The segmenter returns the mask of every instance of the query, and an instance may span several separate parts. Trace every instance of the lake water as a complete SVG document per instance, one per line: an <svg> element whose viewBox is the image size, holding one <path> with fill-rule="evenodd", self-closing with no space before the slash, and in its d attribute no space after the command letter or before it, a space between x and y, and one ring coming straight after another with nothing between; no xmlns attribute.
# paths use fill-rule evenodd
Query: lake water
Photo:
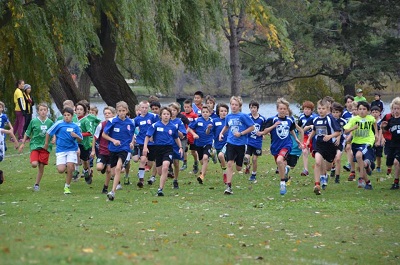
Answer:
<svg viewBox="0 0 400 265"><path fill-rule="evenodd" d="M260 114L267 118L273 116L277 114L276 107L276 101L272 102L260 102L260 106L259 111ZM96 106L99 110L98 117L103 120L104 117L102 111L106 105L104 101L96 99L91 99L91 104ZM250 113L248 105L252 98L243 98L243 104L242 111L245 113ZM176 98L160 98L160 102L162 106L164 106L176 101ZM300 111L299 106L295 103L290 103L290 107L292 110L294 115L299 115ZM217 103L225 103L229 105L229 98L216 98ZM52 107L57 117L61 115L60 111L53 102ZM385 113L387 113L389 109L390 102L384 102ZM35 118L35 113L34 116Z"/></svg>

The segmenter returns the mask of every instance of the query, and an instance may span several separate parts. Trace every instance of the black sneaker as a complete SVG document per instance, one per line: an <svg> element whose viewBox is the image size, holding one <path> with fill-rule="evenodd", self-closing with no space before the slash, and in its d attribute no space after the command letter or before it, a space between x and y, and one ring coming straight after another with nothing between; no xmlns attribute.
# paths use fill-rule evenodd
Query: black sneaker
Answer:
<svg viewBox="0 0 400 265"><path fill-rule="evenodd" d="M4 171L0 170L0 184L4 184L3 183L5 179L4 178L3 172Z"/></svg>
<svg viewBox="0 0 400 265"><path fill-rule="evenodd" d="M337 176L335 178L335 183L338 184L340 183L340 178L341 177Z"/></svg>
<svg viewBox="0 0 400 265"><path fill-rule="evenodd" d="M139 188L143 188L144 184L144 179L139 179L138 183L137 184L137 185Z"/></svg>
<svg viewBox="0 0 400 265"><path fill-rule="evenodd" d="M157 194L157 196L164 196L163 190L162 189L158 189Z"/></svg>
<svg viewBox="0 0 400 265"><path fill-rule="evenodd" d="M343 168L345 170L348 172L350 172L351 168L350 164L346 164L348 165L344 165Z"/></svg>
<svg viewBox="0 0 400 265"><path fill-rule="evenodd" d="M331 178L335 177L335 169L331 169L330 176Z"/></svg>
<svg viewBox="0 0 400 265"><path fill-rule="evenodd" d="M175 189L179 189L179 185L177 180L174 180L173 183L173 188Z"/></svg>
<svg viewBox="0 0 400 265"><path fill-rule="evenodd" d="M199 165L195 164L193 166L193 174L197 174L198 172L198 166Z"/></svg>
<svg viewBox="0 0 400 265"><path fill-rule="evenodd" d="M108 188L104 187L103 186L102 193L103 194L107 194L108 192Z"/></svg>
<svg viewBox="0 0 400 265"><path fill-rule="evenodd" d="M130 181L129 177L124 177L124 185L130 185L131 184Z"/></svg>
<svg viewBox="0 0 400 265"><path fill-rule="evenodd" d="M90 185L91 183L92 185L93 171L90 169L89 168L90 172L91 173L87 172L83 175L85 175L85 182Z"/></svg>
<svg viewBox="0 0 400 265"><path fill-rule="evenodd" d="M391 190L395 190L399 189L399 183L393 183L390 189Z"/></svg>

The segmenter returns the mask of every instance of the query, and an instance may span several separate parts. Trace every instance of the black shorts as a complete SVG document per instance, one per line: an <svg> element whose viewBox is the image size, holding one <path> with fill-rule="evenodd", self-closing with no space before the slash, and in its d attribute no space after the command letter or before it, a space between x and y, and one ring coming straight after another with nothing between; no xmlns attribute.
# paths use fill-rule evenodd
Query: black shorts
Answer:
<svg viewBox="0 0 400 265"><path fill-rule="evenodd" d="M148 150L147 157L148 161L154 162L156 159L156 155L155 146L153 145L148 145Z"/></svg>
<svg viewBox="0 0 400 265"><path fill-rule="evenodd" d="M198 154L199 160L202 160L204 155L208 155L206 156L210 157L212 152L211 148L212 150L212 145L206 145L204 146L195 146L197 147L196 149Z"/></svg>
<svg viewBox="0 0 400 265"><path fill-rule="evenodd" d="M99 154L97 157L97 161L96 162L98 163L102 163L104 165L110 165L110 155L103 155Z"/></svg>
<svg viewBox="0 0 400 265"><path fill-rule="evenodd" d="M293 168L294 167L296 166L298 161L299 157L298 155L290 155L290 153L287 157L286 162L287 160L287 165L288 165Z"/></svg>
<svg viewBox="0 0 400 265"><path fill-rule="evenodd" d="M389 167L393 166L394 164L394 160L396 157L396 153L397 155L397 160L400 161L399 158L399 156L400 148L391 147L393 146L389 145L387 148L385 144L385 153L387 157L386 158L386 166Z"/></svg>
<svg viewBox="0 0 400 265"><path fill-rule="evenodd" d="M80 151L80 159L84 161L89 161L91 152L91 149L84 149L84 146L82 144L78 144Z"/></svg>
<svg viewBox="0 0 400 265"><path fill-rule="evenodd" d="M378 157L382 157L383 153L383 146L374 146L374 149L373 147L375 154L375 156Z"/></svg>
<svg viewBox="0 0 400 265"><path fill-rule="evenodd" d="M337 149L337 147L334 143L330 142L324 142L316 141L316 143L314 153L319 153L323 158L325 160L329 162L333 162L335 158Z"/></svg>
<svg viewBox="0 0 400 265"><path fill-rule="evenodd" d="M119 151L121 152L110 152L110 164L111 168L114 168L117 164L119 159L121 159L123 165L125 162L130 160L131 153L129 152L123 151Z"/></svg>
<svg viewBox="0 0 400 265"><path fill-rule="evenodd" d="M140 148L140 145L139 144L135 144L133 150L131 152L132 156L138 156L140 157L142 153L143 150L143 145L141 150Z"/></svg>
<svg viewBox="0 0 400 265"><path fill-rule="evenodd" d="M233 161L235 162L237 166L242 167L243 163L244 156L245 154L245 150L246 146L244 145L240 145L240 146L227 143L226 148L226 155L227 161Z"/></svg>
<svg viewBox="0 0 400 265"><path fill-rule="evenodd" d="M173 147L171 146L163 146L157 145L152 147L155 154L156 167L161 167L164 161L169 161L171 165L172 161L173 155Z"/></svg>
<svg viewBox="0 0 400 265"><path fill-rule="evenodd" d="M197 151L197 146L193 144L190 144L189 146L189 150L192 150Z"/></svg>
<svg viewBox="0 0 400 265"><path fill-rule="evenodd" d="M248 145L246 146L246 150L245 154L252 156L253 155L257 156L261 156L262 154L262 149L258 149L253 146Z"/></svg>

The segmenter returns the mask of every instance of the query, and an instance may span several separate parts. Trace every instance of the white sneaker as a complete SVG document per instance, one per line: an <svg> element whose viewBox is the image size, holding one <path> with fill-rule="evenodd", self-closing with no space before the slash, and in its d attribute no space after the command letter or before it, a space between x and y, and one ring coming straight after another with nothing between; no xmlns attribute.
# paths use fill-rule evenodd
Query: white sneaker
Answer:
<svg viewBox="0 0 400 265"><path fill-rule="evenodd" d="M228 195L232 195L233 193L232 189L230 188L232 187L227 186L226 191L225 189L224 194Z"/></svg>
<svg viewBox="0 0 400 265"><path fill-rule="evenodd" d="M33 188L34 191L36 192L40 190L40 189L39 185L37 185L35 184Z"/></svg>
<svg viewBox="0 0 400 265"><path fill-rule="evenodd" d="M115 193L112 191L111 191L107 194L108 200L113 201L115 197Z"/></svg>
<svg viewBox="0 0 400 265"><path fill-rule="evenodd" d="M116 190L122 190L122 185L120 184L118 184L116 188Z"/></svg>

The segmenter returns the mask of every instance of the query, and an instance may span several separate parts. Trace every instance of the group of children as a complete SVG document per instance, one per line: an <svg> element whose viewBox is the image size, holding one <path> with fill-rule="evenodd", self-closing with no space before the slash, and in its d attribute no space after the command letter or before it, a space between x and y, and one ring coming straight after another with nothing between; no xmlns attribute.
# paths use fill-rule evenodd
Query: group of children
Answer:
<svg viewBox="0 0 400 265"><path fill-rule="evenodd" d="M314 105L310 100L303 103L303 112L297 121L293 116L289 107L289 102L282 98L277 99L277 112L275 116L266 118L259 113L259 103L254 100L250 101L248 114L242 113L242 98L234 96L230 99L230 106L223 103L216 104L214 97L207 96L203 106L203 92L197 91L194 96L194 100L188 99L183 104L184 111L180 113L181 106L175 102L164 108L158 101L142 101L135 109L137 117L130 119L128 105L122 101L117 103L115 109L109 105L103 109L105 120L101 122L96 116L96 108L90 108L88 101L81 101L75 104L69 100L65 101L62 116L55 123L48 118L48 106L42 103L38 105L38 116L30 122L18 151L22 152L26 142L30 139L30 160L32 167L39 167L34 190L39 191L39 185L53 144L56 143L56 162L58 173L67 172L64 189L65 194L71 194L70 185L72 180L77 180L79 175L79 165L83 165L83 176L88 185L92 183L93 174L91 160L97 156L96 170L106 174L102 192L112 201L115 197L116 191L120 189L121 174L125 171L124 183L129 184L129 160L139 161L137 186L141 189L144 185L145 170L153 170L147 183L151 185L156 182L156 174L160 176L157 196L164 196L164 189L166 181L169 176L173 178L173 188L179 188L178 180L179 172L187 169L187 157L189 150L193 158L193 171L200 185L206 180L209 159L220 163L224 183L226 187L224 193L228 195L233 194L232 187L234 168L240 172L245 165L245 172L250 174L249 181L257 183L257 160L262 154L262 146L265 135L269 134L271 138L270 152L274 157L280 179L280 195L287 194L288 171L296 165L300 154L303 154L304 168L301 175L308 176L308 157L311 153L315 159L314 172L315 185L313 193L320 195L322 190L326 188L328 181L328 170L335 179L335 183L340 183L340 161L343 150L348 154L349 165L344 165L352 172L348 180L354 180L357 162L359 175L359 186L368 189L373 189L368 177L375 167L375 157L382 156L383 143L387 157L386 164L390 169L395 164L395 179L392 189L399 189L400 131L400 98L396 98L391 102L391 115L386 115L377 123L381 113L380 108L375 106L371 109L366 101L355 102L351 96L346 96L346 109L329 97L319 100L317 104L317 114L313 113ZM8 130L0 129L0 141L4 141L4 132L14 137L12 128ZM0 116L3 128L8 119L1 112ZM108 186L113 176L114 180L110 192ZM377 159L377 171L382 160ZM0 113L4 108L4 104L0 103ZM4 155L4 151L0 150L0 159ZM4 180L0 170L0 183Z"/></svg>

